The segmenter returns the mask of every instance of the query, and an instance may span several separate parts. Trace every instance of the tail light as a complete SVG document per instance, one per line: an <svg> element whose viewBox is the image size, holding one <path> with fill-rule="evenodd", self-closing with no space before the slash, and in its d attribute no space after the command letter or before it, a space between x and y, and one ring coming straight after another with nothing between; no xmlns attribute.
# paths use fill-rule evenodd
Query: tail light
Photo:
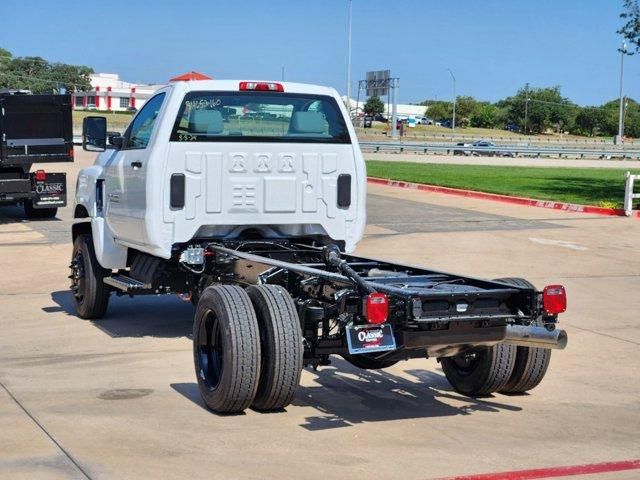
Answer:
<svg viewBox="0 0 640 480"><path fill-rule="evenodd" d="M566 311L566 306L567 304L565 288L561 285L548 285L543 290L543 306L546 313L552 315L561 313Z"/></svg>
<svg viewBox="0 0 640 480"><path fill-rule="evenodd" d="M40 170L42 169L35 171L35 180L39 182L44 182L46 179L46 174L45 170Z"/></svg>
<svg viewBox="0 0 640 480"><path fill-rule="evenodd" d="M367 297L365 306L367 322L373 324L380 324L386 322L388 315L388 299L386 294L382 293L370 293Z"/></svg>
<svg viewBox="0 0 640 480"><path fill-rule="evenodd" d="M284 92L284 88L282 84L278 83L268 82L240 82L239 87L239 91L265 91L280 92Z"/></svg>

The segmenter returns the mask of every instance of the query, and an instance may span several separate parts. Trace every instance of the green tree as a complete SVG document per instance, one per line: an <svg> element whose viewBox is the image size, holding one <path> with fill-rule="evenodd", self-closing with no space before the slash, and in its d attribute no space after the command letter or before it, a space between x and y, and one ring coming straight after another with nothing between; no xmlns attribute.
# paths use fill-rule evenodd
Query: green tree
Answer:
<svg viewBox="0 0 640 480"><path fill-rule="evenodd" d="M371 115L380 114L384 112L385 106L381 99L377 96L373 96L368 98L368 99L364 105L363 109L366 114Z"/></svg>
<svg viewBox="0 0 640 480"><path fill-rule="evenodd" d="M5 88L28 89L35 93L50 93L64 88L68 91L86 91L91 90L89 75L94 72L90 67L70 65L61 63L51 63L40 57L12 57L10 52L4 49L0 49L0 87Z"/></svg>
<svg viewBox="0 0 640 480"><path fill-rule="evenodd" d="M605 124L606 114L603 108L599 107L585 107L587 108L582 108L576 116L574 124L573 132L578 134L592 136L602 131Z"/></svg>
<svg viewBox="0 0 640 480"><path fill-rule="evenodd" d="M438 101L425 101L421 103L426 107L425 112L425 116L434 120L437 121L445 119L450 119L452 116L452 103L448 102Z"/></svg>
<svg viewBox="0 0 640 480"><path fill-rule="evenodd" d="M526 133L543 133L552 128L559 130L564 130L570 126L576 112L576 106L566 98L561 95L559 86L543 88L530 88L528 84L517 92L515 96L506 98L496 105L507 109L507 121L518 125L524 130L526 120Z"/></svg>
<svg viewBox="0 0 640 480"><path fill-rule="evenodd" d="M635 52L640 52L640 5L638 0L624 0L623 3L624 9L620 16L626 23L616 32L623 36L628 41L632 47L635 47Z"/></svg>
<svg viewBox="0 0 640 480"><path fill-rule="evenodd" d="M479 105L476 99L470 96L458 96L456 100L456 126L463 127L468 127L471 123L471 119L477 111Z"/></svg>
<svg viewBox="0 0 640 480"><path fill-rule="evenodd" d="M498 107L489 103L481 103L483 104L478 104L470 120L471 126L483 128L494 128L500 126L501 111Z"/></svg>

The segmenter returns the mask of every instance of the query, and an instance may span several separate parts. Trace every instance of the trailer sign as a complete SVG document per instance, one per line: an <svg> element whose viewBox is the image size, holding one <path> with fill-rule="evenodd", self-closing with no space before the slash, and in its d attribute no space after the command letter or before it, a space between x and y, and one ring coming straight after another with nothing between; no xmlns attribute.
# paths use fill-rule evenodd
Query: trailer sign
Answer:
<svg viewBox="0 0 640 480"><path fill-rule="evenodd" d="M355 354L377 352L381 351L396 350L395 338L393 334L391 325L387 324L382 325L368 326L353 326L347 327L347 341L350 354Z"/></svg>

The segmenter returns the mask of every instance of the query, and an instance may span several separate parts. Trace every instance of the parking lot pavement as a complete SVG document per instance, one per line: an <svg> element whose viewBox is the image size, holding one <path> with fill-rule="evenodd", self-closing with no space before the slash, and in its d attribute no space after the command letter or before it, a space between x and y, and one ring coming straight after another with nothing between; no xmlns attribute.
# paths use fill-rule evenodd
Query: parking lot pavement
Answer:
<svg viewBox="0 0 640 480"><path fill-rule="evenodd" d="M369 185L369 227L357 253L485 277L525 276L539 286L563 282L569 294L569 310L560 320L570 335L567 350L555 353L545 381L528 395L470 399L452 392L435 360L411 360L382 371L358 371L337 357L330 367L303 372L301 385L293 404L282 413L262 414L250 410L240 416L218 416L204 409L195 384L190 341L193 307L173 297L115 298L105 319L92 322L74 316L66 275L71 247L64 231L69 232L71 208L61 210L61 220L50 222L22 222L17 211L0 209L0 422L0 478L367 478L425 479L445 476L621 461L639 458L640 338L637 316L640 306L640 221L552 211ZM637 479L638 470L583 478ZM90 159L81 153L71 172Z"/></svg>

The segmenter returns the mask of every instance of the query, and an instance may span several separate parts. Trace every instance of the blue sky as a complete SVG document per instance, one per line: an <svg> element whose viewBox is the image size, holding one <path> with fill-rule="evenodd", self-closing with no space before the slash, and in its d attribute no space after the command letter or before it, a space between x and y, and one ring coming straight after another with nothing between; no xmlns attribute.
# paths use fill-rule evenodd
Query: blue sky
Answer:
<svg viewBox="0 0 640 480"><path fill-rule="evenodd" d="M84 1L0 0L0 45L19 56L34 55L51 60L92 66L98 72L119 73L124 80L150 83L163 82L174 75L194 69L218 78L252 78L279 79L284 65L286 80L331 85L344 94L346 86L347 0L177 0L88 2ZM452 95L452 83L447 68L456 73L458 94L494 101L512 94L527 82L534 86L561 85L562 93L581 105L598 104L617 97L619 85L619 35L621 0L482 0L353 0L353 40L352 79L363 79L366 71L389 68L401 79L400 102L417 102L426 98L449 99ZM625 59L626 94L640 101L640 54Z"/></svg>

